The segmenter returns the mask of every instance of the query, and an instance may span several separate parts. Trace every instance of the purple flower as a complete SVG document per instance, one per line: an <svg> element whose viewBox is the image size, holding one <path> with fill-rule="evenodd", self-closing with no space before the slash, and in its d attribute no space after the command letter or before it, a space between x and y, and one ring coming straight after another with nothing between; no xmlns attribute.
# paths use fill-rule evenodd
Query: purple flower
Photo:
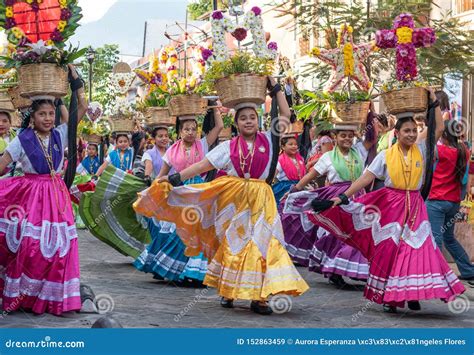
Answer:
<svg viewBox="0 0 474 355"><path fill-rule="evenodd" d="M56 29L52 32L52 33L50 37L52 41L56 42L60 42L64 41L64 39L60 31Z"/></svg>
<svg viewBox="0 0 474 355"><path fill-rule="evenodd" d="M39 4L37 2L33 2L30 6L31 6L31 8L34 12L38 12L39 10Z"/></svg>
<svg viewBox="0 0 474 355"><path fill-rule="evenodd" d="M213 51L209 49L203 48L201 51L202 57L204 61L207 61L212 55L213 57Z"/></svg>
<svg viewBox="0 0 474 355"><path fill-rule="evenodd" d="M261 13L261 9L259 7L255 6L256 7L252 7L251 11L256 15L254 16L259 16Z"/></svg>
<svg viewBox="0 0 474 355"><path fill-rule="evenodd" d="M406 57L408 55L408 51L405 49L401 49L399 52L399 53L402 57Z"/></svg>
<svg viewBox="0 0 474 355"><path fill-rule="evenodd" d="M67 20L71 18L72 14L72 13L68 8L65 8L61 9L61 20Z"/></svg>
<svg viewBox="0 0 474 355"><path fill-rule="evenodd" d="M414 28L414 23L412 15L408 13L403 13L396 17L396 18L394 22L394 28L396 29L401 27L405 27Z"/></svg>
<svg viewBox="0 0 474 355"><path fill-rule="evenodd" d="M395 48L395 47L397 43L397 39L395 35L393 30L380 30L376 32L376 46L383 49L390 48Z"/></svg>
<svg viewBox="0 0 474 355"><path fill-rule="evenodd" d="M220 20L224 17L222 12L220 11L214 11L212 14L212 18L216 20Z"/></svg>
<svg viewBox="0 0 474 355"><path fill-rule="evenodd" d="M8 6L13 6L15 2L15 0L5 0L5 5Z"/></svg>
<svg viewBox="0 0 474 355"><path fill-rule="evenodd" d="M268 45L268 49L273 50L271 51L276 51L278 50L278 46L276 42L269 42Z"/></svg>
<svg viewBox="0 0 474 355"><path fill-rule="evenodd" d="M151 81L151 84L160 85L163 83L162 76L159 74L158 74L154 76Z"/></svg>
<svg viewBox="0 0 474 355"><path fill-rule="evenodd" d="M417 47L428 47L432 45L436 40L436 36L434 30L430 28L418 28L420 29L415 29L413 33L412 41L416 48Z"/></svg>
<svg viewBox="0 0 474 355"><path fill-rule="evenodd" d="M5 24L5 29L9 29L15 27L16 25L16 23L14 19L12 18L7 18Z"/></svg>
<svg viewBox="0 0 474 355"><path fill-rule="evenodd" d="M243 40L247 37L247 30L243 28L238 28L233 32L231 33L233 37L237 39L239 42Z"/></svg>

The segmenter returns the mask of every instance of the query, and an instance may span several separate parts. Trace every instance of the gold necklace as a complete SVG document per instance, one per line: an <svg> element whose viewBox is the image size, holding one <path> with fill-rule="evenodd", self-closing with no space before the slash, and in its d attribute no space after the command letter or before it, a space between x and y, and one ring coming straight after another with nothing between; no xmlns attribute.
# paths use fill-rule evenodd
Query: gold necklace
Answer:
<svg viewBox="0 0 474 355"><path fill-rule="evenodd" d="M254 141L252 149L247 155L245 158L244 156L241 145L240 136L239 138L239 143L238 141L239 147L239 162L241 170L244 175L245 179L249 179L251 175L251 168L253 161L255 150L256 142ZM247 173L245 172L246 162L250 156L251 159L249 165L248 171Z"/></svg>
<svg viewBox="0 0 474 355"><path fill-rule="evenodd" d="M34 131L35 135L36 136L41 147L45 158L47 162L53 184L53 188L55 195L56 204L59 211L62 216L65 212L67 207L67 203L69 203L69 194L63 192L65 191L64 186L60 186L61 184L55 179L58 179L54 166L52 158L52 152L50 155L48 151L50 147L45 148L44 144L37 131ZM61 208L59 199L58 190L62 193L65 198L65 203L61 211ZM49 145L52 146L52 140L51 142L52 136L50 132L49 137Z"/></svg>

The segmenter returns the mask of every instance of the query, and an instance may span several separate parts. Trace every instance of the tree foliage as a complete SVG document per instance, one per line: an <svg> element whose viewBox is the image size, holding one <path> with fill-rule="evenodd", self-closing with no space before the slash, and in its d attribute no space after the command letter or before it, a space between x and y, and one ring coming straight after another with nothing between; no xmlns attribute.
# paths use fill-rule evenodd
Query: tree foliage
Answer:
<svg viewBox="0 0 474 355"><path fill-rule="evenodd" d="M95 49L96 53L92 70L92 97L93 101L99 102L103 107L106 113L110 111L112 105L115 100L115 95L110 88L110 79L114 65L119 61L119 47L115 44L107 44L102 47ZM81 74L87 84L86 89L87 95L89 95L89 87L88 83L89 71L89 65L87 58L83 58L80 67Z"/></svg>

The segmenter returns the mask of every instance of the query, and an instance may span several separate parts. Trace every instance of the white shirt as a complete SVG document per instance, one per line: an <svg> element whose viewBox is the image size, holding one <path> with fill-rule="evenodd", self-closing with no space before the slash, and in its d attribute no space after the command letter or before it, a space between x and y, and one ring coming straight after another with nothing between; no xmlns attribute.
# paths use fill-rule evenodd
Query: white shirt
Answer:
<svg viewBox="0 0 474 355"><path fill-rule="evenodd" d="M338 174L335 168L332 163L330 155L332 151L323 154L313 168L317 171L319 175L324 176L322 175L327 175L328 182L332 184L336 183L345 182ZM366 160L368 155L368 151L363 144L363 142L359 142L352 146L357 151L360 156L362 160L362 164L364 164ZM349 155L343 156L347 161L349 159Z"/></svg>
<svg viewBox="0 0 474 355"><path fill-rule="evenodd" d="M386 187L394 187L391 179L388 173L386 161L386 150L383 150L378 154L370 165L367 170L373 173L378 179L383 180ZM427 154L426 147L426 141L424 140L417 144L417 145L421 152L423 160L423 167L422 178L419 182L417 188L419 190L424 180L424 176L426 167L426 158Z"/></svg>
<svg viewBox="0 0 474 355"><path fill-rule="evenodd" d="M214 167L216 169L225 171L229 176L238 176L238 175L231 161L230 146L231 141L225 141L220 144L207 154L206 157L209 161ZM258 179L264 180L268 177L270 169L271 163L272 146L271 137L271 131L263 133L269 142L269 152L265 152L266 154L270 154L270 158L264 171ZM253 149L253 144L248 142L247 143L249 151ZM255 152L255 154L259 154L259 152Z"/></svg>
<svg viewBox="0 0 474 355"><path fill-rule="evenodd" d="M202 147L203 154L205 157L209 150L209 148L206 137L205 137L201 139L200 140ZM171 148L172 147L168 148L166 152L162 157L163 161L169 166L173 168L174 168L171 164L168 157L168 153ZM194 162L197 163L198 161Z"/></svg>
<svg viewBox="0 0 474 355"><path fill-rule="evenodd" d="M32 165L22 146L18 136L11 141L6 150L10 155L13 161L21 164L23 172L26 174L37 174ZM62 158L60 163L56 172L61 173L64 161L64 151L68 144L68 127L67 123L64 123L55 128L59 132L61 140L62 145L61 156ZM46 147L49 145L49 136L43 141L43 145Z"/></svg>

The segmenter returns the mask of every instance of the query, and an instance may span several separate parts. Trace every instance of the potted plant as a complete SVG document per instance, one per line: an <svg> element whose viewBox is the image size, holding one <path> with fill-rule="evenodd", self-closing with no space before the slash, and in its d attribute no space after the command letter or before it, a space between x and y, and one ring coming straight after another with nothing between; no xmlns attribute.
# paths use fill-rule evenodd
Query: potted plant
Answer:
<svg viewBox="0 0 474 355"><path fill-rule="evenodd" d="M213 50L207 53L207 59L212 63L204 77L210 90L214 89L218 94L223 105L230 108L242 102L252 102L260 105L264 103L266 96L267 76L272 73L274 61L276 57L278 48L276 42L270 42L267 46L261 18L261 8L253 7L245 16L242 26L235 24L220 11L214 11L211 17L213 44ZM225 33L230 32L238 42L242 42L250 30L253 40L253 55L242 50L235 51L231 56L228 52L225 40Z"/></svg>
<svg viewBox="0 0 474 355"><path fill-rule="evenodd" d="M191 77L189 78L180 78L182 79L173 78L169 84L168 88L170 96L169 105L169 110L172 116L178 117L189 116L195 116L203 114L207 108L207 100L201 97L202 89L199 78Z"/></svg>
<svg viewBox="0 0 474 355"><path fill-rule="evenodd" d="M61 97L65 96L68 91L67 65L83 55L87 49L80 50L70 46L66 51L65 46L65 41L74 34L75 29L79 26L78 22L82 18L81 9L77 4L77 0L49 0L48 6L39 6L43 2L39 0L2 0L0 4L0 26L5 28L9 42L15 45L16 50L11 56L3 58L8 68L17 67L21 97L34 98L38 96ZM33 26L40 20L48 23L48 26Z"/></svg>

